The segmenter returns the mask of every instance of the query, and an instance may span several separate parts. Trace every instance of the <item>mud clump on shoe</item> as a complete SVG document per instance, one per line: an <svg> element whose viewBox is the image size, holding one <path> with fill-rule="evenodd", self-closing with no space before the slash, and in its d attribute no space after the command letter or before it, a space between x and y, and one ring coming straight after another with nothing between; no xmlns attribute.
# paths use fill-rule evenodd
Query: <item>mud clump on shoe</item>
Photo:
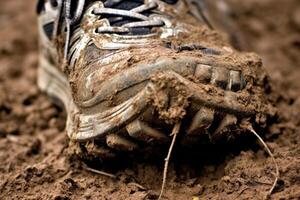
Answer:
<svg viewBox="0 0 300 200"><path fill-rule="evenodd" d="M156 110L159 114L160 119L164 120L167 124L174 124L185 117L186 113L186 109L189 105L188 99L190 95L182 83L178 81L179 80L173 77L175 76L171 76L165 73L157 73L151 76L151 81L153 82L155 89L155 93L151 100Z"/></svg>

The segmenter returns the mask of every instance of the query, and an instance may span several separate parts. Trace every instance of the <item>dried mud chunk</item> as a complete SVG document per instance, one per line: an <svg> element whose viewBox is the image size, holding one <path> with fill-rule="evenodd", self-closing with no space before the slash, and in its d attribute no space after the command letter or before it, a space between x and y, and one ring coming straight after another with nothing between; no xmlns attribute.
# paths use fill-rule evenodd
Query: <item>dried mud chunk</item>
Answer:
<svg viewBox="0 0 300 200"><path fill-rule="evenodd" d="M167 123L171 124L181 119L187 114L185 109L189 104L188 97L189 99L190 95L187 91L185 86L172 74L168 73L158 73L151 76L151 80L155 87L155 94L152 98L154 107L155 107L159 114L160 119L163 119ZM161 101L161 98L158 97L157 94L162 94L164 93L168 95L169 101L168 105L165 104L165 101Z"/></svg>

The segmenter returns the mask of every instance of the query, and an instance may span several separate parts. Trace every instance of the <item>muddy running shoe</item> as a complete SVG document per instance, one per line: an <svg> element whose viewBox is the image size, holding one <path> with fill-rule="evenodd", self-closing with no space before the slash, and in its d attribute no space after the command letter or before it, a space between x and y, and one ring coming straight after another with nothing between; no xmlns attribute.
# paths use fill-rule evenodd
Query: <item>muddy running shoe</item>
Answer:
<svg viewBox="0 0 300 200"><path fill-rule="evenodd" d="M255 54L244 54L234 51L222 36L210 28L202 8L200 1L186 0L98 0L39 0L38 5L38 13L40 40L40 62L38 78L38 86L58 103L63 103L68 115L66 128L69 139L81 143L86 152L97 152L100 156L115 151L132 151L144 148L146 144L156 145L170 143L169 135L175 123L182 122L180 133L184 138L196 138L204 135L213 140L225 135L233 136L233 132L240 132L239 124L246 119L252 124L264 124L266 108L263 87L265 76L261 69L261 61Z"/></svg>

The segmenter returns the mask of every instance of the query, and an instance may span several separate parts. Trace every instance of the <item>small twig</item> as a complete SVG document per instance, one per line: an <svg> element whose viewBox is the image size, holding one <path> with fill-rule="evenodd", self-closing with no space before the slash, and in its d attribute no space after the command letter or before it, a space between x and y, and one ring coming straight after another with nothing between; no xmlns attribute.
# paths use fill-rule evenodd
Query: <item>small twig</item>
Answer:
<svg viewBox="0 0 300 200"><path fill-rule="evenodd" d="M277 184L280 174L279 172L279 168L277 163L272 153L269 148L264 141L255 131L252 127L247 128L256 136L264 147L267 152L271 158L275 166L276 173L275 175L275 179L273 184L268 193L266 198L270 196L272 193Z"/></svg>
<svg viewBox="0 0 300 200"><path fill-rule="evenodd" d="M85 170L95 173L105 176L115 179L116 179L116 176L112 174L102 171L94 169L89 167L85 164L82 165Z"/></svg>
<svg viewBox="0 0 300 200"><path fill-rule="evenodd" d="M158 200L160 200L161 199L164 192L165 187L166 183L168 168L168 166L171 155L176 139L177 136L181 125L181 122L177 122L179 123L176 123L172 131L171 136L173 136L172 142L171 142L167 156L165 159L164 171L163 172L163 180L159 197L158 196Z"/></svg>
<svg viewBox="0 0 300 200"><path fill-rule="evenodd" d="M238 199L242 194L243 193L247 190L251 188L248 187L246 187L242 189L235 198L236 199Z"/></svg>
<svg viewBox="0 0 300 200"><path fill-rule="evenodd" d="M272 185L272 183L262 182L263 181L254 180L255 183L259 184L268 185Z"/></svg>
<svg viewBox="0 0 300 200"><path fill-rule="evenodd" d="M143 186L139 184L134 182L131 182L126 185L131 186L133 186L138 188L138 189L146 191L147 189Z"/></svg>

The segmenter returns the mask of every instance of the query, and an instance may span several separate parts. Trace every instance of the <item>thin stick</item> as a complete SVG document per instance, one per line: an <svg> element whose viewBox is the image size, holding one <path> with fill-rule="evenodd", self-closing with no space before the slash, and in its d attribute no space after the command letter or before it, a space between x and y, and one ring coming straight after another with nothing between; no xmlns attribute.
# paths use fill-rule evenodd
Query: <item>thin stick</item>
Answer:
<svg viewBox="0 0 300 200"><path fill-rule="evenodd" d="M168 166L171 155L176 139L177 136L181 125L181 122L177 122L179 123L176 123L172 131L171 136L173 136L173 138L170 146L169 149L167 156L165 159L165 162L163 176L163 180L161 188L160 194L158 198L158 200L160 200L161 199L164 192L165 187L166 183L168 168Z"/></svg>
<svg viewBox="0 0 300 200"><path fill-rule="evenodd" d="M146 191L147 189L143 186L139 184L134 182L131 182L126 185L130 186L134 186L141 190L142 190Z"/></svg>
<svg viewBox="0 0 300 200"><path fill-rule="evenodd" d="M265 149L268 153L270 157L271 157L273 162L275 166L276 172L275 176L275 180L267 195L267 197L272 194L273 191L276 186L280 175L279 170L278 164L277 163L272 153L269 148L263 140L256 132L252 127L249 127L249 129L259 140L265 148Z"/></svg>
<svg viewBox="0 0 300 200"><path fill-rule="evenodd" d="M88 171L99 174L105 176L116 179L116 176L112 174L102 171L91 168L84 164L83 163L83 168L87 170Z"/></svg>

